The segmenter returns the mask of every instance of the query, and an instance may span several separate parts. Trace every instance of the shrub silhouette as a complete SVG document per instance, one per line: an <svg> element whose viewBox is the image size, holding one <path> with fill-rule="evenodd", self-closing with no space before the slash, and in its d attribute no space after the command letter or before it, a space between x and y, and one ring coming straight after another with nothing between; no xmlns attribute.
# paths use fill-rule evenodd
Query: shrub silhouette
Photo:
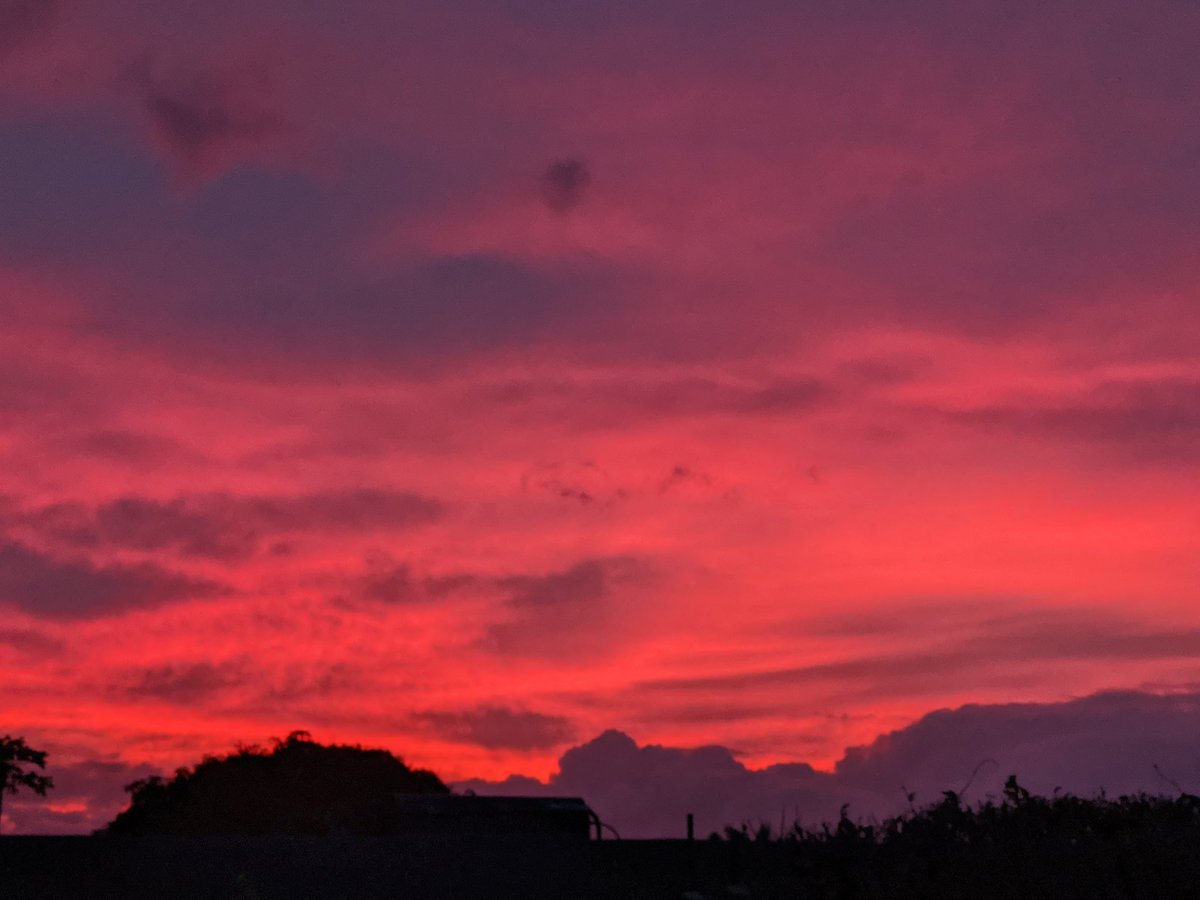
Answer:
<svg viewBox="0 0 1200 900"><path fill-rule="evenodd" d="M319 835L337 832L365 834L387 832L391 827L392 794L449 794L447 786L431 771L411 769L387 750L315 743L307 732L295 731L268 751L258 746L240 746L232 755L205 758L192 769L180 768L171 780L156 776L127 785L131 803L102 832L114 835L242 835L265 834Z"/></svg>
<svg viewBox="0 0 1200 900"><path fill-rule="evenodd" d="M764 846L761 826L757 833L747 826L726 829L726 839L747 851L763 848L762 883L755 885L756 897L795 896L798 891L811 898L876 897L899 898L1003 898L1196 897L1200 874L1200 797L1181 791L1174 797L1145 794L1089 798L1065 794L1037 797L1009 776L1001 795L970 807L955 791L946 791L938 802L881 821L854 822L844 806L838 821L810 829L796 825ZM742 857L744 866L754 857Z"/></svg>

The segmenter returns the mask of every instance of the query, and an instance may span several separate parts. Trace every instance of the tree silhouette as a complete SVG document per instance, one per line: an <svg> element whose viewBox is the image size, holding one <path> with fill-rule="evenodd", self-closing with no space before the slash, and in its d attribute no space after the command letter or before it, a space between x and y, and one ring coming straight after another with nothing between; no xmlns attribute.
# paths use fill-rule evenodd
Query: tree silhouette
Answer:
<svg viewBox="0 0 1200 900"><path fill-rule="evenodd" d="M104 829L107 834L293 834L318 835L336 831L378 833L389 831L393 794L449 794L449 789L430 771L411 769L386 750L315 743L308 732L294 731L285 740L277 740L269 751L257 746L239 746L235 752L223 757L208 756L192 769L179 768L171 780L156 775L127 785L131 803Z"/></svg>
<svg viewBox="0 0 1200 900"><path fill-rule="evenodd" d="M29 764L44 770L47 753L30 748L23 738L6 735L0 739L0 826L2 826L2 815L3 799L5 794L15 795L20 788L26 788L43 797L53 785L52 778L27 769L23 764Z"/></svg>

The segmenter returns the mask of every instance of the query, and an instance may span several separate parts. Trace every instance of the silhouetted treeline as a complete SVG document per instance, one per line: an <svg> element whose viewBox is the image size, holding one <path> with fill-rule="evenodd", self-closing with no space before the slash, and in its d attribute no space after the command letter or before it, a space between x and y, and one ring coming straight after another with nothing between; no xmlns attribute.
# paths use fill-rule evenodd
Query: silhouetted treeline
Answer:
<svg viewBox="0 0 1200 900"><path fill-rule="evenodd" d="M170 835L320 835L332 833L374 834L388 832L394 812L393 794L448 794L450 789L432 772L410 768L388 751L341 745L327 746L314 742L307 733L297 731L268 750L257 746L243 747L224 757L207 757L192 769L180 768L171 780L156 776L127 785L131 804L104 829L107 834Z"/></svg>

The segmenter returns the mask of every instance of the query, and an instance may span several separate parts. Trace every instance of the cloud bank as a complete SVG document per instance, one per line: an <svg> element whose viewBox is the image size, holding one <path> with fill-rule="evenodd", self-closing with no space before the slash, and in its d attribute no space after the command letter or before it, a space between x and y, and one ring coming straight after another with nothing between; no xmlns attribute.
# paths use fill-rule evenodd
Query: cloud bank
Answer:
<svg viewBox="0 0 1200 900"><path fill-rule="evenodd" d="M640 744L619 731L609 731L566 752L548 781L514 775L503 782L465 781L455 787L483 793L581 796L625 837L682 837L687 813L693 813L701 834L747 823L815 825L836 820L844 803L853 818L883 818L906 810L910 792L918 805L936 802L947 789L962 793L969 803L1000 796L1004 779L1015 773L1023 786L1043 796L1062 791L1082 796L1175 792L1165 775L1192 792L1200 788L1200 693L1162 696L1136 692L1109 692L1057 704L973 705L931 713L902 729L881 736L868 745L848 748L832 771L818 771L805 764L784 764L748 769L729 748L714 746L690 749Z"/></svg>

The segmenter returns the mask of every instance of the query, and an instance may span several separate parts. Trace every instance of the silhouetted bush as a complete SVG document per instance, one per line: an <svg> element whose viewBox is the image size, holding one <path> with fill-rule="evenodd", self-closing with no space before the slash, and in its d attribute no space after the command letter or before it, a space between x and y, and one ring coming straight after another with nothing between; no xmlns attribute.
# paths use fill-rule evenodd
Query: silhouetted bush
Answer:
<svg viewBox="0 0 1200 900"><path fill-rule="evenodd" d="M449 794L449 790L433 772L411 769L388 751L341 745L324 746L313 741L308 733L297 731L267 750L256 746L240 748L225 757L207 757L192 769L180 768L170 780L156 776L127 785L131 803L103 831L111 835L249 835L266 834L319 835L331 833L379 834L390 831L394 815L392 794Z"/></svg>
<svg viewBox="0 0 1200 900"><path fill-rule="evenodd" d="M771 834L770 826L726 828L726 840L742 846L741 869L760 897L793 896L798 889L807 897L952 898L1196 897L1200 874L1200 797L1181 792L1177 797L1149 795L1085 798L1069 795L1034 796L1010 776L1001 796L970 807L954 791L946 791L939 802L878 822L853 821L844 806L839 821L814 828L795 826L783 835Z"/></svg>

